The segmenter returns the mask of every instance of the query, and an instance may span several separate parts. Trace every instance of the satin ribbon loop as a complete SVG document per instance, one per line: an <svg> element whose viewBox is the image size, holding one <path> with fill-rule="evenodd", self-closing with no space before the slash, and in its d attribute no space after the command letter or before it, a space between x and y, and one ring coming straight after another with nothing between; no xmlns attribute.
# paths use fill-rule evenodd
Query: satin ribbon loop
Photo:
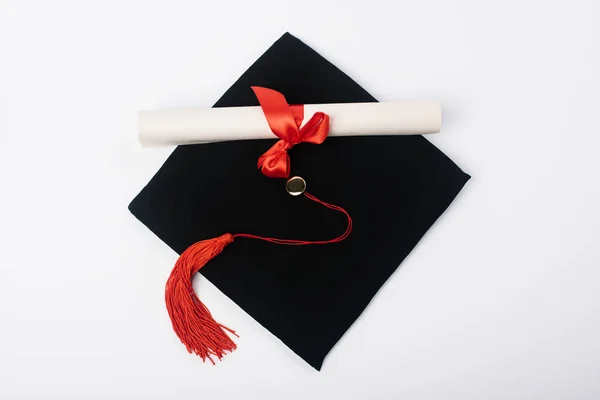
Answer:
<svg viewBox="0 0 600 400"><path fill-rule="evenodd" d="M260 104L272 132L281 139L258 159L258 167L264 175L273 178L288 178L290 174L290 160L287 151L296 144L304 142L316 144L320 144L326 139L329 129L329 116L322 112L316 112L305 125L301 127L304 117L304 105L289 105L282 94L274 90L256 86L251 87Z"/></svg>

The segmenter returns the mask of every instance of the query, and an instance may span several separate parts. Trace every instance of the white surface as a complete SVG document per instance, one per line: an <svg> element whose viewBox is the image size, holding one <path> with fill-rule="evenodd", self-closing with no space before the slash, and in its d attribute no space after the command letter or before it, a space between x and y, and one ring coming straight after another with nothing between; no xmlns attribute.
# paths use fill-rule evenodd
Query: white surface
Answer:
<svg viewBox="0 0 600 400"><path fill-rule="evenodd" d="M0 398L5 399L482 399L600 399L600 170L598 117L600 108L600 1L508 0L504 1L444 0L302 2L262 1L52 1L0 0L0 363ZM187 354L171 330L163 302L164 283L177 256L127 212L126 206L170 154L170 149L141 150L136 137L137 110L211 105L263 51L287 29L339 66L381 101L434 98L444 105L444 134L427 137L474 177L454 203L401 266L329 356L318 374L203 280L198 281L200 294L216 317L240 332L239 349L215 367Z"/></svg>
<svg viewBox="0 0 600 400"><path fill-rule="evenodd" d="M261 107L193 108L142 111L138 115L138 132L141 145L146 147L250 139L271 139L275 137L270 128ZM419 134L438 133L441 126L441 112L440 103L433 101L405 101L397 102L326 104L310 104L304 106L304 118L301 126L305 125L317 111L329 115L330 121L329 136L382 135Z"/></svg>

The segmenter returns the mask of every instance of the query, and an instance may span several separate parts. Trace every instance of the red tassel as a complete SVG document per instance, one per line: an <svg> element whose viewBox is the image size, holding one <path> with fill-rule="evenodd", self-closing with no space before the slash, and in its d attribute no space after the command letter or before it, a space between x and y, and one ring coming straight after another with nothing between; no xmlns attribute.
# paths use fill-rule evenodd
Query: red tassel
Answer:
<svg viewBox="0 0 600 400"><path fill-rule="evenodd" d="M222 252L225 246L233 242L234 236L228 233L219 237L198 242L192 245L182 253L175 265L166 285L166 304L172 323L174 331L190 353L195 353L205 361L207 357L214 365L213 355L220 359L228 352L232 352L237 346L225 331L229 332L237 336L234 331L216 322L207 308L197 297L192 286L192 280L195 274L210 260Z"/></svg>
<svg viewBox="0 0 600 400"><path fill-rule="evenodd" d="M319 245L340 242L349 236L352 230L352 220L348 212L342 208L322 201L305 192L304 195L309 199L325 206L330 209L341 212L346 216L348 223L346 231L335 239L316 241L311 241L273 238L241 233L234 235L228 233L216 238L200 241L192 245L182 253L175 265L166 285L166 304L172 323L175 332L190 353L195 353L205 361L207 357L214 365L213 355L220 359L228 352L232 352L237 346L225 331L238 336L233 330L216 322L207 308L197 297L192 286L192 280L195 274L209 261L221 253L223 249L237 237L256 239L282 245Z"/></svg>

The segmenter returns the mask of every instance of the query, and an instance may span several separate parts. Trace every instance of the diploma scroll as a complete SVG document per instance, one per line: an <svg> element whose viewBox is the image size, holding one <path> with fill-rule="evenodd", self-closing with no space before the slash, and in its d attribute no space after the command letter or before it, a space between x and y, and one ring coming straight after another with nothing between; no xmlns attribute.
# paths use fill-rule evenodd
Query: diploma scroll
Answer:
<svg viewBox="0 0 600 400"><path fill-rule="evenodd" d="M142 146L162 146L251 139L270 139L274 138L263 112L259 106L244 107L212 108L196 108L153 111L144 111L139 113L139 138ZM441 123L441 110L439 102L427 101L405 101L399 102L313 104L304 106L304 124L318 111L328 114L330 118L330 127L329 136L394 135L407 135L436 133L440 131Z"/></svg>

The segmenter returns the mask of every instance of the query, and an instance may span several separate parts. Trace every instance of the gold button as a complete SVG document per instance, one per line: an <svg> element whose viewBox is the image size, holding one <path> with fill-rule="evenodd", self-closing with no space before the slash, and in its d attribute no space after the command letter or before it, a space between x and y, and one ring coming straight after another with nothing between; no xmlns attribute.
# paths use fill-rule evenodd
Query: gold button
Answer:
<svg viewBox="0 0 600 400"><path fill-rule="evenodd" d="M297 196L303 194L306 189L306 183L305 181L302 177L296 176L289 179L286 184L286 188L287 192L293 196Z"/></svg>

